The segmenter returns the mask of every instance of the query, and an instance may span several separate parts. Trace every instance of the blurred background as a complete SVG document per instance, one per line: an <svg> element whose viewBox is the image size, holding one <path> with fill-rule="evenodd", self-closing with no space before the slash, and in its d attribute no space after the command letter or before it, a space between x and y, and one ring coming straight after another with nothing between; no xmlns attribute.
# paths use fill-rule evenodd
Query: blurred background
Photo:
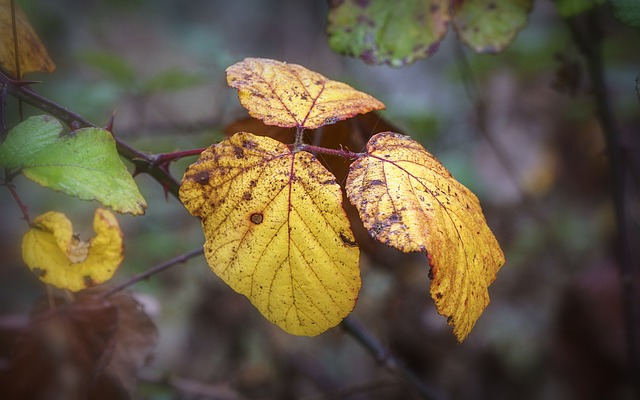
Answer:
<svg viewBox="0 0 640 400"><path fill-rule="evenodd" d="M42 82L33 89L104 127L114 114L114 135L143 152L160 153L204 147L222 139L225 126L248 115L237 100L237 92L226 85L224 68L246 57L263 57L296 63L375 96L387 106L381 118L419 141L480 198L487 220L508 259L489 290L492 301L465 342L458 345L444 317L438 315L429 294L428 267L423 257L376 248L362 254L363 286L353 316L423 381L439 399L632 399L633 391L625 374L630 370L621 300L616 225L610 165L604 136L597 118L592 86L583 61L566 25L549 0L536 1L527 26L509 49L498 55L476 55L464 47L450 30L435 56L401 69L370 65L332 52L325 37L327 2L306 0L164 1L138 0L48 1L19 1L58 67L54 74L27 76ZM233 292L210 271L203 258L195 258L136 285L131 289L158 327L159 339L151 361L141 372L136 399L394 399L417 398L410 385L379 364L355 339L339 327L313 338L290 336L266 321L244 297ZM640 108L634 82L640 70L640 33L615 21L606 5L601 10L604 67L609 100L625 151L626 217L636 285L638 281L639 198L638 187ZM204 244L200 223L147 175L135 178L150 207L144 217L118 216L125 232L126 258L113 281L118 283L159 263ZM45 293L44 286L20 263L19 244L26 226L7 190L0 191L0 252L0 314L26 317L37 298ZM52 210L67 212L84 238L92 236L90 224L96 204L72 199L19 178L15 183L32 216ZM11 98L7 107L8 126L18 123L17 103ZM171 165L177 180L193 157ZM26 115L38 113L25 106Z"/></svg>

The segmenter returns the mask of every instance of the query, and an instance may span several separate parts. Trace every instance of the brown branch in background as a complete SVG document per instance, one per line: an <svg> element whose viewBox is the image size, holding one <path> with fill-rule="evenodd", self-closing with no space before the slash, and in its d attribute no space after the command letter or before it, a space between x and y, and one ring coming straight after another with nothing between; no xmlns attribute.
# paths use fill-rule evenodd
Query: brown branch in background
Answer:
<svg viewBox="0 0 640 400"><path fill-rule="evenodd" d="M596 106L597 116L604 134L611 166L612 182L612 194L615 210L617 237L616 250L621 281L622 303L629 362L628 379L635 391L635 397L640 399L640 373L639 332L638 323L640 319L640 308L636 302L637 289L635 286L634 273L627 229L627 217L625 196L626 190L625 182L627 167L624 148L621 142L621 135L611 110L605 81L601 47L602 33L599 21L599 8L594 8L582 16L566 19L567 23L574 42L585 59L589 78L593 87L593 94ZM639 83L636 79L636 91Z"/></svg>
<svg viewBox="0 0 640 400"><path fill-rule="evenodd" d="M456 42L455 48L458 65L466 93L475 106L475 111L477 123L477 131L486 142L508 178L516 189L524 210L540 226L549 234L544 236L544 242L548 254L552 254L562 265L569 266L574 265L573 261L565 251L556 245L561 241L546 216L540 210L536 202L522 187L522 180L518 173L517 169L508 154L489 132L487 128L486 107L486 101L480 93L471 68L460 43Z"/></svg>
<svg viewBox="0 0 640 400"><path fill-rule="evenodd" d="M193 250L156 265L150 268L143 273L134 276L118 285L115 286L101 294L101 298L107 298L118 292L119 292L135 284L169 268L175 265L183 263L192 258L199 256L203 254L203 248L199 248L194 250Z"/></svg>
<svg viewBox="0 0 640 400"><path fill-rule="evenodd" d="M405 382L408 384L414 394L425 400L434 400L440 398L418 378L415 373L394 357L392 353L377 339L359 323L353 317L348 316L341 322L340 326L371 354L372 357L381 365L400 377Z"/></svg>

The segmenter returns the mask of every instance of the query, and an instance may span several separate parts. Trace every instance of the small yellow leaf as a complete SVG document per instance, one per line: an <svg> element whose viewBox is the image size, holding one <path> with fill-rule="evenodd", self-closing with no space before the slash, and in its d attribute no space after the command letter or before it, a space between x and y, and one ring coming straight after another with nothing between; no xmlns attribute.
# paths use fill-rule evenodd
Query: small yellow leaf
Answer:
<svg viewBox="0 0 640 400"><path fill-rule="evenodd" d="M111 278L123 259L123 243L122 234L115 216L109 211L105 209L96 209L93 226L96 235L88 242L83 242L73 234L72 225L64 214L52 211L39 216L34 221L32 228L25 234L22 244L22 253L23 259L30 269L43 281L57 287L77 291L105 282Z"/></svg>
<svg viewBox="0 0 640 400"><path fill-rule="evenodd" d="M406 136L390 132L383 132L372 137L367 146L367 154L354 162L351 166L346 186L347 196L357 209L371 236L384 243L406 252L426 251L430 262L431 294L439 313L447 317L449 324L454 326L454 334L460 342L465 339L489 302L488 287L495 279L497 272L506 261L497 241L487 225L478 200L474 194L456 180L440 162L417 142Z"/></svg>
<svg viewBox="0 0 640 400"><path fill-rule="evenodd" d="M16 18L15 22L17 31L18 41L18 48L20 56L20 71L21 75L31 72L47 72L52 73L55 69L55 65L49 57L46 49L31 26L27 17L21 9L15 3ZM0 68L15 78L21 79L22 76L18 77L16 69L15 52L13 32L13 26L10 0L0 0L0 31L2 34L0 37Z"/></svg>
<svg viewBox="0 0 640 400"><path fill-rule="evenodd" d="M248 58L226 69L228 85L239 90L239 101L249 112L252 117L263 120L267 125L313 129L371 111L384 109L384 105L374 97L358 91L346 84L328 79L322 75L295 64L290 64L269 59Z"/></svg>
<svg viewBox="0 0 640 400"><path fill-rule="evenodd" d="M237 292L244 294L265 317L289 333L310 336L316 335L336 325L353 309L360 288L359 253L345 213L341 206L342 193L334 177L308 152L292 152L283 144L273 139L240 132L230 138L205 150L198 161L191 165L185 173L180 190L180 199L191 214L201 219L206 241L204 247L207 260L212 270Z"/></svg>

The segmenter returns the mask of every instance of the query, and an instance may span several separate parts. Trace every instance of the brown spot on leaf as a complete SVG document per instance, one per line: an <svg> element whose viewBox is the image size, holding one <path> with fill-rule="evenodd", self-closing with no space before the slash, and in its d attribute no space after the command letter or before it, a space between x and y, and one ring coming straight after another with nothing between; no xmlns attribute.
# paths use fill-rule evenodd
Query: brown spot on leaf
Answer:
<svg viewBox="0 0 640 400"><path fill-rule="evenodd" d="M350 247L357 247L357 243L353 240L351 240L348 236L341 232L340 234L340 238L344 244Z"/></svg>
<svg viewBox="0 0 640 400"><path fill-rule="evenodd" d="M92 287L96 285L96 284L92 277L88 275L87 275L83 277L83 281L86 287Z"/></svg>
<svg viewBox="0 0 640 400"><path fill-rule="evenodd" d="M244 156L244 151L242 147L234 147L233 150L236 158L239 159L243 158Z"/></svg>
<svg viewBox="0 0 640 400"><path fill-rule="evenodd" d="M37 268L33 268L32 272L39 278L42 278L46 276L47 272L48 271L43 269Z"/></svg>
<svg viewBox="0 0 640 400"><path fill-rule="evenodd" d="M252 195L251 193L247 191L248 192L244 192L243 196L243 200L248 201L252 199Z"/></svg>
<svg viewBox="0 0 640 400"><path fill-rule="evenodd" d="M204 170L193 175L192 180L193 178L193 181L199 184L204 184L208 182L209 180L209 171Z"/></svg>
<svg viewBox="0 0 640 400"><path fill-rule="evenodd" d="M250 216L250 221L253 223L257 225L262 223L264 218L262 213L255 213Z"/></svg>

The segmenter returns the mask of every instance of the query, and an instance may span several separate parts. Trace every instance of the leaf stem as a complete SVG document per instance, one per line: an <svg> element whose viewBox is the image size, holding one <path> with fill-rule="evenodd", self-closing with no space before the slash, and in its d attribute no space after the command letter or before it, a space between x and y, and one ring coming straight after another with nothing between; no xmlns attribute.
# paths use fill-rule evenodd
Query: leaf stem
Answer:
<svg viewBox="0 0 640 400"><path fill-rule="evenodd" d="M197 149L186 150L167 153L163 153L157 154L150 156L152 166L162 165L182 158L192 156L197 156L201 154L206 148L199 148Z"/></svg>
<svg viewBox="0 0 640 400"><path fill-rule="evenodd" d="M192 258L202 255L204 252L202 248L199 248L180 255L161 263L157 264L141 274L135 275L120 284L115 286L109 290L103 292L100 296L101 299L105 299L137 283L150 277L175 265L183 263Z"/></svg>
<svg viewBox="0 0 640 400"><path fill-rule="evenodd" d="M362 157L365 153L355 153L347 150L339 149L341 150L327 148L311 145L306 144L302 144L300 150L337 156L353 160Z"/></svg>
<svg viewBox="0 0 640 400"><path fill-rule="evenodd" d="M304 127L298 126L297 125L296 130L295 139L293 147L293 151L294 153L299 151L303 149L304 144L303 137Z"/></svg>
<svg viewBox="0 0 640 400"><path fill-rule="evenodd" d="M22 215L22 219L26 221L31 226L32 222L28 212L29 207L23 203L15 187L8 177L4 184L8 189L21 211ZM5 175L8 175L6 169L5 171Z"/></svg>
<svg viewBox="0 0 640 400"><path fill-rule="evenodd" d="M382 366L388 369L402 378L405 382L409 384L416 393L422 398L427 400L432 399L438 399L439 397L419 379L413 371L409 369L397 359L393 355L383 344L368 331L361 324L348 315L341 323L340 326L370 353L375 360Z"/></svg>

